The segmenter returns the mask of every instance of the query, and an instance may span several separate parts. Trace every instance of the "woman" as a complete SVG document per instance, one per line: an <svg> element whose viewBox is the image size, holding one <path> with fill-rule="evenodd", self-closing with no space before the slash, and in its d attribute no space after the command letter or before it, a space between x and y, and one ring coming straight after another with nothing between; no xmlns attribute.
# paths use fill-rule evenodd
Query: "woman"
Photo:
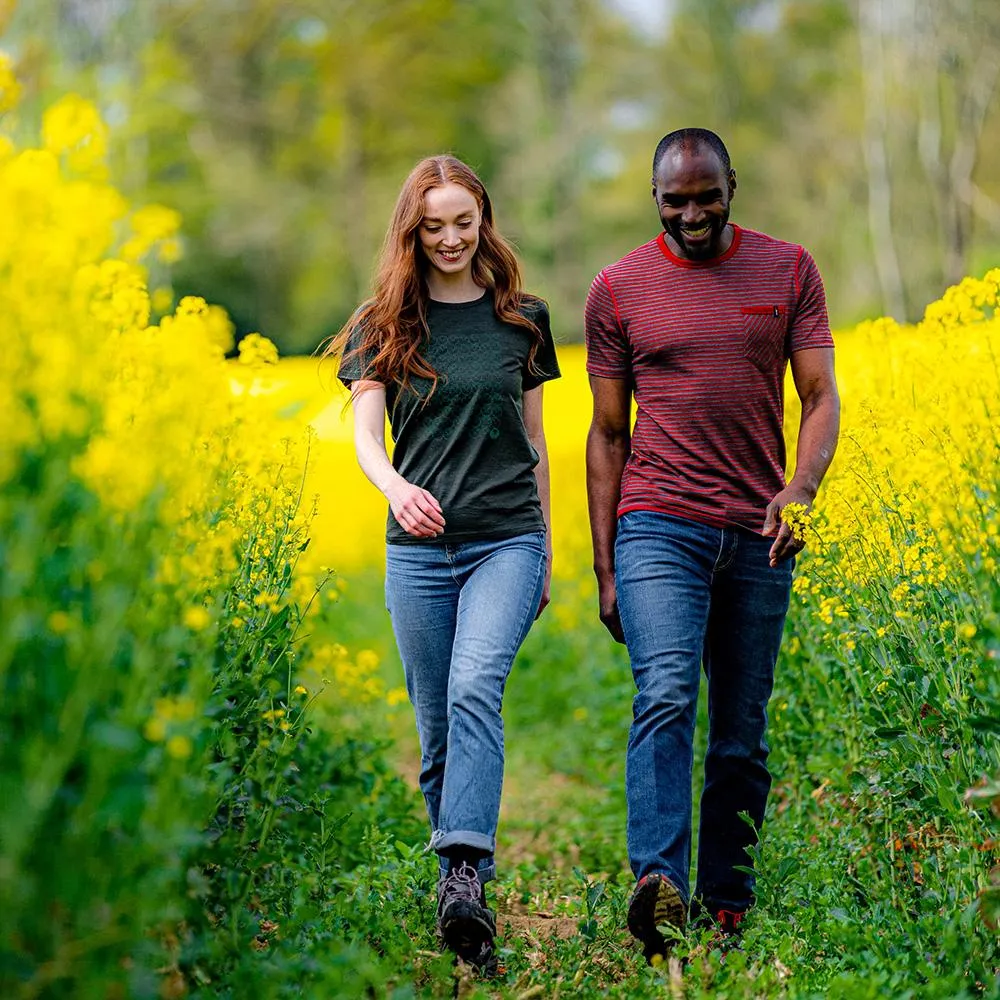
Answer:
<svg viewBox="0 0 1000 1000"><path fill-rule="evenodd" d="M559 375L545 302L521 291L518 260L496 229L489 195L473 170L452 156L435 156L417 163L400 192L382 252L372 299L363 305L334 341L330 352L342 355L338 377L351 389L357 458L366 477L388 498L386 600L415 713L421 748L421 785L440 862L437 920L442 942L464 959L487 971L493 967L494 916L485 904L484 884L495 876L494 849L503 774L502 694L511 664L532 623L548 603L551 566L548 469L542 418L542 383ZM385 411L389 414L395 449L390 463L384 439Z"/></svg>

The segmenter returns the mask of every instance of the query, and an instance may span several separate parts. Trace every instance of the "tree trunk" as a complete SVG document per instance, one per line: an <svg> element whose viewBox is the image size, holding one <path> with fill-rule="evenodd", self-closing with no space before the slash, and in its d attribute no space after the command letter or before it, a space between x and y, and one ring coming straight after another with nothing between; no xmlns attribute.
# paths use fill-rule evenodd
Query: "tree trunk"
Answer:
<svg viewBox="0 0 1000 1000"><path fill-rule="evenodd" d="M882 0L858 0L858 28L864 101L864 154L868 178L868 207L869 227L881 294L883 312L900 320L905 319L905 303L899 261L895 246L892 222L892 188L886 144L887 112L883 39Z"/></svg>

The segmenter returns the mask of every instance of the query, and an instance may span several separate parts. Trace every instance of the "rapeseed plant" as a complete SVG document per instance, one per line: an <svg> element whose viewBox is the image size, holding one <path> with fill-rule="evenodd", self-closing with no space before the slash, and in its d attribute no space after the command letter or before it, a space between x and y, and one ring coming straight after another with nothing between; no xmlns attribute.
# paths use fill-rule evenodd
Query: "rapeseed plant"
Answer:
<svg viewBox="0 0 1000 1000"><path fill-rule="evenodd" d="M244 338L237 361L226 361L234 330L225 312L192 295L175 303L163 284L154 310L147 284L182 252L178 213L159 205L133 208L111 183L106 165L107 129L92 103L70 94L44 113L40 148L20 149L7 135L0 138L0 312L4 317L5 350L0 355L0 407L6 420L0 447L0 893L4 900L0 953L2 995L147 995L164 973L174 985L208 980L238 959L256 932L261 905L285 915L312 873L281 852L326 822L346 824L352 787L370 780L362 755L341 732L323 742L310 739L305 720L314 700L296 680L311 654L300 624L323 609L322 586L329 574L303 565L316 504L304 491L309 432L275 416L269 394L278 352L262 335ZM333 673L331 693L346 697L372 683L376 662L344 654L351 669ZM8 59L0 59L0 114L18 95ZM360 765L330 786L339 755ZM327 871L349 852L327 849Z"/></svg>

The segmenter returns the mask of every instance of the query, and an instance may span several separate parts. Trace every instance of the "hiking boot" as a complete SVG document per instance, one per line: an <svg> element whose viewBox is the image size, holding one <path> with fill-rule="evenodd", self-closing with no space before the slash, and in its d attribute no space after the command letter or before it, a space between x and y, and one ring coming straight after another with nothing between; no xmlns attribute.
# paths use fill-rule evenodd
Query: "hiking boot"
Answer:
<svg viewBox="0 0 1000 1000"><path fill-rule="evenodd" d="M629 903L627 925L630 932L642 945L645 958L650 964L656 955L666 958L672 943L660 932L659 927L667 926L682 932L686 924L687 908L676 886L662 873L652 873L639 880Z"/></svg>
<svg viewBox="0 0 1000 1000"><path fill-rule="evenodd" d="M442 942L461 959L489 976L496 967L494 944L496 929L494 916L485 904L485 894L476 869L464 861L450 870L438 883L437 926Z"/></svg>

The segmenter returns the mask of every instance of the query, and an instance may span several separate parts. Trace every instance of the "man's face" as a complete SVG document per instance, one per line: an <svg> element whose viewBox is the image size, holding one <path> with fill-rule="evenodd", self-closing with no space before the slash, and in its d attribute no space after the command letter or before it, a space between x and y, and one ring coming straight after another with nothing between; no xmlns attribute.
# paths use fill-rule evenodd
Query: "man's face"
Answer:
<svg viewBox="0 0 1000 1000"><path fill-rule="evenodd" d="M717 154L711 148L678 146L668 150L659 162L653 180L653 193L663 226L672 243L671 248L678 256L692 260L709 260L723 252L723 242L730 211L730 202L736 187L735 173L731 169L727 175Z"/></svg>

